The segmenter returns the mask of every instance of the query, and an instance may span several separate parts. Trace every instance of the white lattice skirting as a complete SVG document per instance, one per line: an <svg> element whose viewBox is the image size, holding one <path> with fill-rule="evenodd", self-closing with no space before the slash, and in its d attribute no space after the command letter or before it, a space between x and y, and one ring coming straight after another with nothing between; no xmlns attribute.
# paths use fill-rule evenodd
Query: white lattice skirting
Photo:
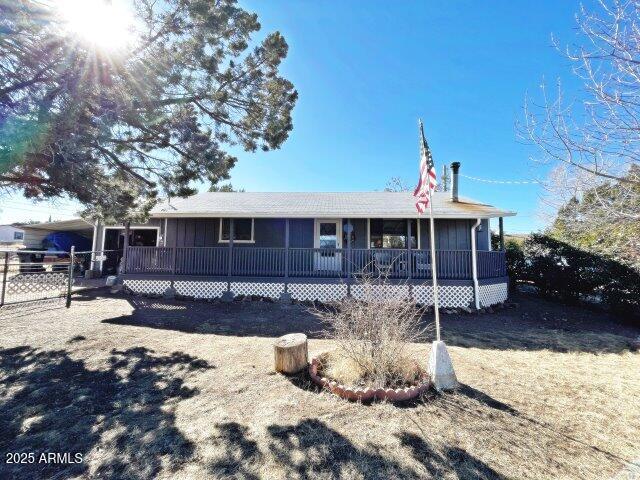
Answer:
<svg viewBox="0 0 640 480"><path fill-rule="evenodd" d="M152 295L162 295L166 289L170 287L171 283L169 280L148 280L126 279L122 282L125 289L135 294Z"/></svg>
<svg viewBox="0 0 640 480"><path fill-rule="evenodd" d="M231 291L236 295L255 295L277 299L279 298L281 293L284 293L285 287L285 283L257 282L231 282Z"/></svg>
<svg viewBox="0 0 640 480"><path fill-rule="evenodd" d="M408 298L410 294L410 289L408 285L367 285L355 284L351 286L351 295L355 298L360 300L365 299L403 298Z"/></svg>
<svg viewBox="0 0 640 480"><path fill-rule="evenodd" d="M227 289L227 282L211 281L175 281L174 286L176 290L176 294L189 297L204 299L219 298Z"/></svg>
<svg viewBox="0 0 640 480"><path fill-rule="evenodd" d="M426 285L372 285L368 287L354 283L350 288L352 297L360 299L373 297L378 298L385 296L396 297L411 297L418 303L425 305L433 305L433 287ZM294 300L327 302L340 300L346 296L349 290L346 284L338 283L290 283L287 290ZM177 295L202 299L220 298L227 289L227 282L221 281L176 280L173 284ZM452 308L474 306L474 287L465 285L445 285L438 287L440 304L443 308ZM236 281L231 283L231 291L236 295L256 295L277 299L285 290L285 284L281 282L266 282ZM124 286L134 294L161 295L171 286L171 280L124 279ZM485 307L503 302L507 299L508 287L506 283L479 285L480 306Z"/></svg>
<svg viewBox="0 0 640 480"><path fill-rule="evenodd" d="M497 304L506 301L508 294L508 284L504 283L499 284L485 285L479 285L479 295L481 307L485 307Z"/></svg>
<svg viewBox="0 0 640 480"><path fill-rule="evenodd" d="M438 290L440 307L451 308L468 307L474 303L474 294L472 286L439 286ZM416 302L425 305L433 305L434 301L433 296L433 286L420 285L413 287L413 296Z"/></svg>
<svg viewBox="0 0 640 480"><path fill-rule="evenodd" d="M343 298L347 295L347 286L344 284L329 283L325 284L321 283L295 283L293 284L289 284L288 290L293 299L302 301L307 300L312 301L317 300L322 302L337 301Z"/></svg>

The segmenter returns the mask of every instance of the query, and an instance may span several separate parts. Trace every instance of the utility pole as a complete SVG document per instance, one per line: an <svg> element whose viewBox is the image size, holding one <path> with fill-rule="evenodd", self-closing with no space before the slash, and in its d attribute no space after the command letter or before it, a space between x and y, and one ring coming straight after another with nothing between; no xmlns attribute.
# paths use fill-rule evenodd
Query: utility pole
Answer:
<svg viewBox="0 0 640 480"><path fill-rule="evenodd" d="M442 182L443 190L441 191L447 192L448 190L449 179L448 170L448 166L443 164L442 169Z"/></svg>

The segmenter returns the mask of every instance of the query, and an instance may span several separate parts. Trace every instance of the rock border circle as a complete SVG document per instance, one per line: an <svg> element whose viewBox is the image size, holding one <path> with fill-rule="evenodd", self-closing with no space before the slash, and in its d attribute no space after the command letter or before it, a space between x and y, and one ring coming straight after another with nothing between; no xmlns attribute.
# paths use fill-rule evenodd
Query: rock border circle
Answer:
<svg viewBox="0 0 640 480"><path fill-rule="evenodd" d="M391 402L399 402L413 399L419 396L428 390L431 385L431 380L427 377L423 383L409 387L398 389L385 389L381 388L377 389L370 388L362 389L353 389L326 378L318 375L318 367L320 363L319 358L313 358L309 366L309 373L312 380L315 384L330 391L334 394L342 398L352 401L387 400Z"/></svg>

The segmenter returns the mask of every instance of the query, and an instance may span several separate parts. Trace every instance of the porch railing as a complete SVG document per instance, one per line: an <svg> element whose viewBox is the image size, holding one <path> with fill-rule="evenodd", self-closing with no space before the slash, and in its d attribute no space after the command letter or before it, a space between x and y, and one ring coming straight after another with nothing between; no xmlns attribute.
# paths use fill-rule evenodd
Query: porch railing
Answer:
<svg viewBox="0 0 640 480"><path fill-rule="evenodd" d="M478 278L487 278L502 277L507 276L505 251L477 251L477 258Z"/></svg>
<svg viewBox="0 0 640 480"><path fill-rule="evenodd" d="M382 275L392 279L431 279L431 258L429 250L383 249L336 249L302 248L223 247L128 247L126 272L184 275L313 278L346 278L363 274ZM468 250L441 250L436 252L438 279L472 279L472 252ZM505 252L501 251L477 251L478 279L506 276Z"/></svg>

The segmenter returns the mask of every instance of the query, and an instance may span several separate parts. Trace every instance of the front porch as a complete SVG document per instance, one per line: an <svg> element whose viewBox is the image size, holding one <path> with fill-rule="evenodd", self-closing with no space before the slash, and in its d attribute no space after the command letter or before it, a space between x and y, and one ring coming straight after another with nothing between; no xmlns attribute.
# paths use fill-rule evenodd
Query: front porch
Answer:
<svg viewBox="0 0 640 480"><path fill-rule="evenodd" d="M431 282L430 252L426 250L373 249L268 248L198 247L128 247L126 258L126 272L123 276L123 283L130 292L141 294L162 295L169 291L181 296L201 299L232 298L238 295L255 295L277 299L287 298L304 301L337 301L347 296L358 298L365 293L359 280L362 275L369 274L386 279L379 287L387 293L412 298L418 303L428 305L433 304L433 289ZM485 307L507 300L507 276L504 251L477 251L475 264L473 251L437 251L436 256L441 307L447 308L466 307Z"/></svg>
<svg viewBox="0 0 640 480"><path fill-rule="evenodd" d="M237 295L259 295L276 299L284 294L287 299L337 301L347 295L357 297L361 292L360 280L364 275L384 280L385 288L399 295L409 295L419 303L430 304L433 300L431 254L429 245L428 222L424 219L348 219L207 218L166 221L162 230L163 247L125 246L123 276L125 287L136 293L162 294L168 291L184 296L198 298L232 298ZM490 251L490 233L487 219L437 219L436 224L436 265L442 304L451 307L490 305L506 300L507 290L505 251Z"/></svg>

